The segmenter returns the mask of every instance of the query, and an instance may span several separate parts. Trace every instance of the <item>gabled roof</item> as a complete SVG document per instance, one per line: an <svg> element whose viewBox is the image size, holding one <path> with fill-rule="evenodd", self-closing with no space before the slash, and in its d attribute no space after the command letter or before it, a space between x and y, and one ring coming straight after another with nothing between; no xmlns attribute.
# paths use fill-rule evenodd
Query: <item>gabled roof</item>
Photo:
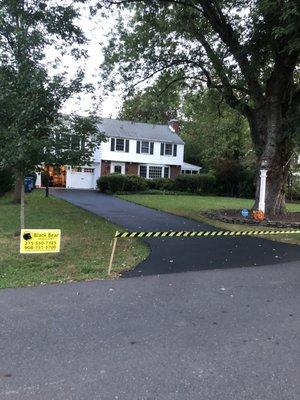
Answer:
<svg viewBox="0 0 300 400"><path fill-rule="evenodd" d="M175 133L170 129L168 125L155 125L144 123L127 121L111 119L107 118L103 118L101 123L99 125L99 130L104 133L107 137L116 137L132 139L137 140L144 140L160 142L164 142L178 144L184 144L184 141Z"/></svg>

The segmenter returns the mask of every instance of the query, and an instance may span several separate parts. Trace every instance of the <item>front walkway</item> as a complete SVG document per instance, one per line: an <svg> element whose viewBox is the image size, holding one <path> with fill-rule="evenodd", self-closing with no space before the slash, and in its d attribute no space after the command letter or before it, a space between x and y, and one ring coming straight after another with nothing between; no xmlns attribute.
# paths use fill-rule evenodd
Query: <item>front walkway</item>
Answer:
<svg viewBox="0 0 300 400"><path fill-rule="evenodd" d="M274 264L300 260L300 246L281 243L254 237L218 237L182 238L155 238L143 239L151 246L151 255L134 270L124 274L125 277L148 275L215 269L249 267ZM172 230L176 231L189 230L215 230L215 228L188 219L152 209L93 191L75 190L58 190L52 189L51 194L68 201L127 229L134 231L167 231Z"/></svg>

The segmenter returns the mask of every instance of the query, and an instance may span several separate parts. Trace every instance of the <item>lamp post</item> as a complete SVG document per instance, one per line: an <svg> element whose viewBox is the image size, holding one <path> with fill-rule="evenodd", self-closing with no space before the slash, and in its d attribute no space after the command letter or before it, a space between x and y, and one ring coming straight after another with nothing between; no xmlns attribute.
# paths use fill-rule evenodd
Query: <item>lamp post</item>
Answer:
<svg viewBox="0 0 300 400"><path fill-rule="evenodd" d="M266 183L267 173L268 171L266 167L267 167L267 162L266 160L262 160L261 167L262 165L262 169L260 171L260 184L259 203L259 207L258 205L259 210L265 213L265 207L266 187Z"/></svg>

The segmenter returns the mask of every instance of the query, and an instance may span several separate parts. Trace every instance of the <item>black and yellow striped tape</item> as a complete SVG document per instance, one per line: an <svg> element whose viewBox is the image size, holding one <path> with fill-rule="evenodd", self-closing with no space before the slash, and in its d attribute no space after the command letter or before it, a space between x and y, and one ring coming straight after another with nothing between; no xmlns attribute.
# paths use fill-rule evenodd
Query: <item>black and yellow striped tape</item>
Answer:
<svg viewBox="0 0 300 400"><path fill-rule="evenodd" d="M127 238L140 237L138 238L147 237L145 238L154 237L201 237L214 236L240 236L263 235L267 235L290 234L300 233L300 229L286 230L288 229L281 229L279 230L267 230L233 231L177 231L155 232L116 232L115 237L118 238Z"/></svg>

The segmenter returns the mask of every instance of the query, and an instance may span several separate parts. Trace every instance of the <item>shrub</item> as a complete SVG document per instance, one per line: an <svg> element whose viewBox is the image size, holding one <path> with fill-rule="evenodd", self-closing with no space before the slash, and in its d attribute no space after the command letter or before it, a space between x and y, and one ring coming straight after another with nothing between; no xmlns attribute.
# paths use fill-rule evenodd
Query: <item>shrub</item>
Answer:
<svg viewBox="0 0 300 400"><path fill-rule="evenodd" d="M174 186L174 182L172 179L166 178L158 178L154 179L148 179L147 184L148 182L148 186L150 189L159 190L166 190L168 191L173 190Z"/></svg>
<svg viewBox="0 0 300 400"><path fill-rule="evenodd" d="M98 188L100 192L104 193L108 191L109 189L109 176L101 176L101 177L97 179L97 188Z"/></svg>
<svg viewBox="0 0 300 400"><path fill-rule="evenodd" d="M115 173L109 175L100 177L97 181L97 186L100 191L104 193L107 192L111 192L113 193L126 191L127 192L131 192L146 191L148 188L147 182L145 178L133 175L126 175Z"/></svg>
<svg viewBox="0 0 300 400"><path fill-rule="evenodd" d="M11 170L7 169L2 169L4 170L0 170L0 196L1 196L8 192L12 189L14 182L14 178Z"/></svg>
<svg viewBox="0 0 300 400"><path fill-rule="evenodd" d="M108 188L110 192L115 193L119 191L124 191L124 189L127 178L126 176L118 173L113 173L108 176Z"/></svg>
<svg viewBox="0 0 300 400"><path fill-rule="evenodd" d="M244 166L241 162L237 160L225 159L219 159L215 167L216 183L216 193L222 195L236 196L243 197L253 197L255 194L255 175L256 173L255 166Z"/></svg>
<svg viewBox="0 0 300 400"><path fill-rule="evenodd" d="M176 177L174 185L175 190L187 192L191 192L193 193L197 191L197 179L196 175L193 175L181 174Z"/></svg>
<svg viewBox="0 0 300 400"><path fill-rule="evenodd" d="M211 173L204 174L198 174L192 175L182 174L177 176L175 180L174 187L175 190L195 193L197 192L205 194L210 194L214 192L215 184L215 180L216 182L215 176Z"/></svg>
<svg viewBox="0 0 300 400"><path fill-rule="evenodd" d="M204 173L196 175L193 175L197 177L198 185L197 191L199 191L204 194L213 194L215 191L216 179L215 175L211 172L207 173Z"/></svg>
<svg viewBox="0 0 300 400"><path fill-rule="evenodd" d="M144 178L139 176L133 175L127 175L124 187L124 190L130 192L146 191L148 188L147 180Z"/></svg>
<svg viewBox="0 0 300 400"><path fill-rule="evenodd" d="M256 173L255 168L251 169L242 167L240 175L240 179L238 184L237 193L239 197L253 198L255 195L256 188L255 187L255 179Z"/></svg>
<svg viewBox="0 0 300 400"><path fill-rule="evenodd" d="M217 194L222 195L236 196L238 193L238 186L241 180L241 165L239 161L230 159L223 158L218 160L215 166L216 186L216 190Z"/></svg>

